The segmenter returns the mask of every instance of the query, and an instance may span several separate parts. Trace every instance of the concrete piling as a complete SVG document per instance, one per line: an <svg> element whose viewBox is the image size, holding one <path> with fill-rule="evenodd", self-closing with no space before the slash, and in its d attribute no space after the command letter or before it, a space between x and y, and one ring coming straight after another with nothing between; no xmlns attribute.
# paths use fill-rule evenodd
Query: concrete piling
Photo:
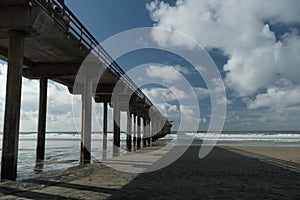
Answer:
<svg viewBox="0 0 300 200"><path fill-rule="evenodd" d="M1 174L1 179L16 180L17 174L17 164L18 152L19 132L20 110L21 98L22 76L23 61L24 51L24 42L25 36L23 32L19 31L10 31L9 36L8 64L7 79L6 92L5 115L4 119L3 142L2 151Z"/></svg>
<svg viewBox="0 0 300 200"><path fill-rule="evenodd" d="M137 118L137 149L141 149L141 117L139 112L138 111Z"/></svg>
<svg viewBox="0 0 300 200"><path fill-rule="evenodd" d="M148 135L147 140L147 144L150 146L152 146L151 137L151 133L150 126L151 128L150 123L151 125L150 121L150 117L148 116L147 116L147 137Z"/></svg>
<svg viewBox="0 0 300 200"><path fill-rule="evenodd" d="M132 133L132 120L130 112L127 112L127 129L126 142L127 150L130 151L131 151L132 147L132 135L131 137Z"/></svg>
<svg viewBox="0 0 300 200"><path fill-rule="evenodd" d="M118 99L116 97L116 99L113 103L113 113L114 125L113 129L114 141L113 139L114 143L115 148L116 147L120 147L120 111Z"/></svg>
<svg viewBox="0 0 300 200"><path fill-rule="evenodd" d="M133 124L134 122L133 127L133 144L134 150L136 150L137 136L137 123L136 116L137 115L133 114Z"/></svg>
<svg viewBox="0 0 300 200"><path fill-rule="evenodd" d="M40 81L40 89L39 108L38 128L37 148L36 151L36 160L44 160L45 152L45 145L46 127L46 123L47 99L47 85L48 81L47 78L41 78Z"/></svg>
<svg viewBox="0 0 300 200"><path fill-rule="evenodd" d="M144 113L143 120L143 147L146 147L147 145L147 136L148 138L147 133L147 127L146 129L147 123L146 116Z"/></svg>
<svg viewBox="0 0 300 200"><path fill-rule="evenodd" d="M108 108L107 104L109 103L105 102L103 104L103 150L106 151L107 149L107 116Z"/></svg>
<svg viewBox="0 0 300 200"><path fill-rule="evenodd" d="M84 77L84 89L82 92L82 113L81 142L81 162L88 163L91 161L91 142L92 112L92 87L93 87L92 83L92 79L88 77Z"/></svg>

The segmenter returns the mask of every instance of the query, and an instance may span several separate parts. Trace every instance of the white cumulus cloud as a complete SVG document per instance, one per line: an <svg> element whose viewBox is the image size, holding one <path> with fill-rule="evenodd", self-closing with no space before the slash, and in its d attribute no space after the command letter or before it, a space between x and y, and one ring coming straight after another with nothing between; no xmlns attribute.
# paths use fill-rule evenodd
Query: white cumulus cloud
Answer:
<svg viewBox="0 0 300 200"><path fill-rule="evenodd" d="M277 107L284 109L296 108L300 101L299 95L300 81L300 35L299 31L300 19L300 1L290 0L266 0L262 1L258 0L245 1L235 0L177 0L175 4L171 5L162 1L156 0L146 5L154 22L153 27L165 28L181 32L189 36L198 42L207 49L215 48L220 50L228 59L227 63L222 67L225 73L225 82L227 89L231 89L234 93L236 98L244 98L248 109L259 109L263 107L271 108L273 110ZM153 38L161 45L174 45L180 48L185 48L192 49L193 46L184 44L175 34L158 34L153 30ZM278 35L273 27L275 26L284 27L280 30L283 34ZM278 80L285 80L290 83L287 85L278 84ZM223 99L229 103L233 103L229 100Z"/></svg>
<svg viewBox="0 0 300 200"><path fill-rule="evenodd" d="M300 88L299 86L291 89L280 88L276 87L269 88L266 93L260 94L256 96L255 100L249 102L247 106L251 109L253 109L265 107L270 107L274 109L274 110L278 110L284 108L290 108L294 107L298 108L300 105Z"/></svg>
<svg viewBox="0 0 300 200"><path fill-rule="evenodd" d="M186 73L186 71L184 68L177 66L163 66L149 65L146 70L148 77L153 78L159 78L164 82L170 83L181 80L182 78L180 71L184 71L182 72Z"/></svg>
<svg viewBox="0 0 300 200"><path fill-rule="evenodd" d="M270 23L279 24L300 24L300 18L299 10L300 6L300 1L289 0L285 1L277 0L267 1L262 1L254 0L250 1L228 0L219 1L213 0L178 0L174 6L172 6L162 1L154 1L147 6L152 18L155 23L154 26L179 31L190 36L205 47L211 47L220 49L230 58L224 68L227 72L226 80L227 86L236 91L239 96L245 96L253 94L260 88L269 88L274 82L278 73L299 83L299 77L294 76L300 71L299 63L300 45L299 32L293 31L277 40L274 33L270 28ZM157 35L154 33L153 35L161 45L171 43L185 47L171 34L163 34Z"/></svg>
<svg viewBox="0 0 300 200"><path fill-rule="evenodd" d="M75 129L72 112L72 96L67 89L67 88L55 82L49 81L48 84L47 114L47 131L74 131ZM20 131L36 131L37 129L38 114L39 94L39 80L30 80L22 77L22 89L20 119ZM0 131L3 130L4 110L5 105L6 83L7 64L0 64L0 126Z"/></svg>

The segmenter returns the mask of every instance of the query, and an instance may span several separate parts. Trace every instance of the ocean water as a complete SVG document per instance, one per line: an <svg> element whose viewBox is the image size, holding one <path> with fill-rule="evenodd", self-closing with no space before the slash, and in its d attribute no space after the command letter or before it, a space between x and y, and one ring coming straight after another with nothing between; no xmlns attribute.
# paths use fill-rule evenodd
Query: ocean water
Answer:
<svg viewBox="0 0 300 200"><path fill-rule="evenodd" d="M31 178L36 176L47 175L55 174L56 171L61 171L74 166L78 166L80 163L80 133L74 132L50 132L46 133L46 137L45 158L44 162L36 162L36 156L37 134L36 132L21 132L19 136L18 167L18 179L22 179ZM107 147L105 151L103 151L103 140L102 133L92 133L92 162L99 162L104 156L108 158L112 157L113 153L113 134L108 132L107 143ZM122 154L126 153L126 134L121 132L121 150L118 154ZM0 133L0 161L1 163L2 151L2 133Z"/></svg>
<svg viewBox="0 0 300 200"><path fill-rule="evenodd" d="M80 153L80 134L73 132L65 132L61 133L55 132L48 132L46 135L46 144L45 161L41 163L36 163L35 157L36 155L36 146L37 134L33 132L31 133L20 133L18 160L18 179L24 179L45 174L49 175L49 174L66 169L70 167L79 165ZM187 138L195 137L195 139L208 140L216 142L216 146L229 146L233 145L246 146L291 146L300 147L300 131L267 131L263 132L224 132L220 134L202 132L196 133L177 133ZM108 137L107 150L103 152L103 146L102 133L92 133L92 162L97 162L103 158L103 156L110 158L113 152L113 134L109 132ZM121 154L126 152L126 134L121 132ZM171 134L162 139L167 142L174 141L178 138L178 134ZM0 157L1 159L2 151L2 133L0 133ZM180 144L184 145L182 139Z"/></svg>
<svg viewBox="0 0 300 200"><path fill-rule="evenodd" d="M234 131L236 132L229 131L225 131L220 134L208 133L202 132L195 134L197 138L210 140L215 141L217 146L300 146L300 131L243 131Z"/></svg>

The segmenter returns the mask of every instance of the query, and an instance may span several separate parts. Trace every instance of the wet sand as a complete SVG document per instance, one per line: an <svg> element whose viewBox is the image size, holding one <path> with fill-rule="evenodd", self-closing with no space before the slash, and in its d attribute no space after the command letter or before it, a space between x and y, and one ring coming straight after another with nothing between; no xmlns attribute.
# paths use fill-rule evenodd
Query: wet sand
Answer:
<svg viewBox="0 0 300 200"><path fill-rule="evenodd" d="M198 157L199 146L192 146L176 161L167 167L157 171L143 174L134 174L122 172L112 169L100 163L85 165L72 168L54 176L37 178L14 182L4 182L0 184L0 199L14 199L18 198L27 199L152 199L262 199L300 199L300 164L299 159L300 151L300 147L217 147L206 157L200 160ZM143 156L142 152L154 150L158 147L152 147L141 150L140 155Z"/></svg>

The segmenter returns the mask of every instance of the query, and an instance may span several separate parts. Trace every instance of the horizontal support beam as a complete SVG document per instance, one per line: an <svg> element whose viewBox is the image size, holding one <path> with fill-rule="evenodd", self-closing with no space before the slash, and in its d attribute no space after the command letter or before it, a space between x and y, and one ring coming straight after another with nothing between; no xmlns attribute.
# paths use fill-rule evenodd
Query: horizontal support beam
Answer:
<svg viewBox="0 0 300 200"><path fill-rule="evenodd" d="M112 95L110 94L101 94L97 93L95 97L95 101L96 103L107 102L112 102ZM119 104L121 105L127 103L128 101L122 101L122 99L126 99L127 100L128 98L128 96L123 95L119 95ZM135 94L134 93L132 97L131 95L130 102L131 104L135 104L135 106L137 106L139 105L136 105L134 99L137 98L137 95Z"/></svg>
<svg viewBox="0 0 300 200"><path fill-rule="evenodd" d="M111 96L109 95L99 95L101 96L96 96L95 98L95 102L98 103L110 103L111 101Z"/></svg>
<svg viewBox="0 0 300 200"><path fill-rule="evenodd" d="M103 95L110 95L111 97L114 87L116 86L113 84L98 84L96 92L96 94ZM75 91L74 92L73 87L70 87L69 90L72 94L80 94L79 90L80 92L80 89L81 91L80 86L76 86L79 88Z"/></svg>
<svg viewBox="0 0 300 200"><path fill-rule="evenodd" d="M129 91L130 89L125 85L123 84L119 89L118 87L119 92L117 91L116 91L115 84L104 84L100 82L101 83L98 83L96 91L94 91L96 94L96 96L104 96L102 95L110 96L110 99L113 94L115 91L117 93L119 98L121 98L120 101L122 101L122 99L127 100L129 99L127 98L136 98L137 96L137 94L131 91L130 93ZM75 91L73 86L72 86L68 88L71 94L80 94L82 90L82 86L79 85L77 86ZM94 88L93 90L95 90L95 85ZM132 94L131 96L128 94Z"/></svg>
<svg viewBox="0 0 300 200"><path fill-rule="evenodd" d="M47 78L52 78L71 77L75 77L80 67L81 63L35 63L29 68L23 70L23 75L32 79Z"/></svg>

